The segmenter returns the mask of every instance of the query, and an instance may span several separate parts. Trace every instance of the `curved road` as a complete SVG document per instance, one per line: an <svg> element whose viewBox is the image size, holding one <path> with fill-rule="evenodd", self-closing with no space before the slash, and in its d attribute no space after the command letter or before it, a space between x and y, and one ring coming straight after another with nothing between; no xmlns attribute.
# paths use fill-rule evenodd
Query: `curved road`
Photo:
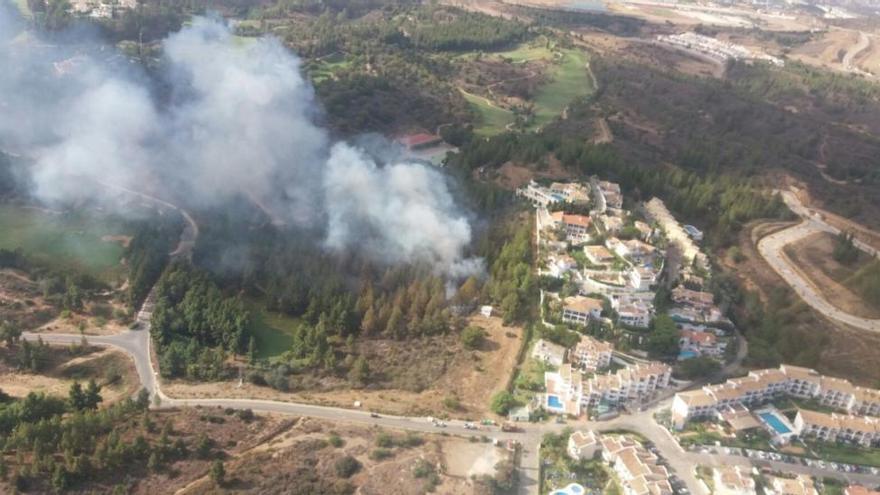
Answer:
<svg viewBox="0 0 880 495"><path fill-rule="evenodd" d="M655 444L660 454L693 495L708 495L704 484L696 478L694 469L697 464L716 466L733 464L752 465L746 457L688 452L682 449L667 430L653 420L654 413L668 408L672 399L667 391L645 410L600 422L578 420L567 424L547 423L520 424L521 432L503 432L496 427L482 427L477 430L466 428L464 421L452 420L444 427L437 426L425 418L382 415L377 417L366 411L299 403L267 400L222 398L206 399L172 398L162 392L158 375L151 358L150 319L155 297L155 286L137 316L138 330L131 330L115 335L86 337L90 344L114 347L125 352L133 359L142 387L148 391L155 406L164 408L188 406L196 406L250 409L258 412L277 413L372 425L430 433L444 432L464 436L485 436L499 441L516 440L522 445L519 472L519 494L532 495L538 493L539 479L539 445L544 434L562 431L566 426L603 431L626 429L640 434ZM854 482L869 485L880 485L880 476L846 473L774 461L761 461L773 469L789 472L804 473L819 477L826 476L842 476ZM132 191L128 191L180 211L187 220L188 226L181 235L181 243L173 254L188 256L198 232L198 227L185 211L169 203ZM25 332L22 337L26 339L39 339L56 344L80 343L83 335L40 333Z"/></svg>
<svg viewBox="0 0 880 495"><path fill-rule="evenodd" d="M791 191L783 191L782 197L790 209L802 218L801 223L761 238L757 246L761 255L768 263L792 288L804 302L826 317L858 329L873 332L880 332L880 320L863 318L842 311L826 300L819 290L797 269L784 253L783 248L787 245L798 241L817 232L826 232L838 235L841 231L825 222L820 215L804 207ZM854 244L860 249L876 257L877 250L860 241L854 239Z"/></svg>

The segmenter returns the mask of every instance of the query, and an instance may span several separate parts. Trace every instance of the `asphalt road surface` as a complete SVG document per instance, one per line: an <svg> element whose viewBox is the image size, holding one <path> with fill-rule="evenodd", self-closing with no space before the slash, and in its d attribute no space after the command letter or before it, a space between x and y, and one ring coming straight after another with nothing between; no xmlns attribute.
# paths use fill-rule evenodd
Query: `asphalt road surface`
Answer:
<svg viewBox="0 0 880 495"><path fill-rule="evenodd" d="M819 214L805 208L792 193L786 191L781 194L789 208L803 219L801 223L764 237L758 243L758 251L768 263L794 290L802 300L825 317L865 331L880 332L880 320L863 318L842 311L826 300L819 290L804 276L784 253L783 248L787 245L798 241L817 232L826 232L839 235L840 230L826 223ZM855 239L854 244L860 249L874 256L878 255L877 250Z"/></svg>

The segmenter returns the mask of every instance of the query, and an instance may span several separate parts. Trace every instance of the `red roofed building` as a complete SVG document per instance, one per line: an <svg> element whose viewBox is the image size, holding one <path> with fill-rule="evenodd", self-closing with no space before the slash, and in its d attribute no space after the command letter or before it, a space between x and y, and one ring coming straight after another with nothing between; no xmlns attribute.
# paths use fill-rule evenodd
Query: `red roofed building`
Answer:
<svg viewBox="0 0 880 495"><path fill-rule="evenodd" d="M410 134L401 136L396 139L396 141L408 149L413 150L421 149L431 147L439 144L443 141L441 137L433 134L425 133L418 133L414 134Z"/></svg>
<svg viewBox="0 0 880 495"><path fill-rule="evenodd" d="M589 231L592 224L592 220L589 216L565 214L563 211L552 212L551 217L555 226L563 228L568 238L577 241L584 241L589 240Z"/></svg>

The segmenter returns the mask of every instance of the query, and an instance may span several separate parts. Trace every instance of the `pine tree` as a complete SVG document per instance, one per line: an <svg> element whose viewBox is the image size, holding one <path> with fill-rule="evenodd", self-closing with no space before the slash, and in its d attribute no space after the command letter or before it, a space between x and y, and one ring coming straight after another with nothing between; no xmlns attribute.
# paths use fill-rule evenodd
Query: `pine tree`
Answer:
<svg viewBox="0 0 880 495"><path fill-rule="evenodd" d="M100 395L101 387L97 385L94 379L90 379L84 393L84 407L90 409L95 410L103 400L102 396Z"/></svg>
<svg viewBox="0 0 880 495"><path fill-rule="evenodd" d="M249 363L252 365L256 364L257 358L256 346L255 337L251 336L248 343L248 355Z"/></svg>
<svg viewBox="0 0 880 495"><path fill-rule="evenodd" d="M69 392L69 397L68 401L71 408L76 411L80 411L86 408L87 403L86 401L86 397L79 382L74 382L71 386Z"/></svg>
<svg viewBox="0 0 880 495"><path fill-rule="evenodd" d="M215 460L212 465L211 469L210 474L212 481L219 486L223 485L225 481L225 469L222 460Z"/></svg>

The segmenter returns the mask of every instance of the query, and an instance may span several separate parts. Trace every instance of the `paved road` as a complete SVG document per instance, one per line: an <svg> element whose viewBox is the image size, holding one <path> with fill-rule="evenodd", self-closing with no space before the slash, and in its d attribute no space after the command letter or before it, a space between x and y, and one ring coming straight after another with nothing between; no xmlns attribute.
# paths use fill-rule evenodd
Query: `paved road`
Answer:
<svg viewBox="0 0 880 495"><path fill-rule="evenodd" d="M860 31L857 43L848 49L842 61L843 68L849 71L860 72L860 70L853 64L855 57L870 46L870 41L866 33Z"/></svg>
<svg viewBox="0 0 880 495"><path fill-rule="evenodd" d="M804 276L784 253L783 248L787 245L798 241L818 232L827 232L838 235L841 231L822 220L820 215L804 207L793 193L784 191L783 198L790 209L802 218L801 223L764 237L758 243L759 252L772 268L783 278L808 305L828 318L865 331L880 332L880 320L863 318L842 311L826 300L819 290ZM860 249L876 257L877 250L855 239L854 244Z"/></svg>

